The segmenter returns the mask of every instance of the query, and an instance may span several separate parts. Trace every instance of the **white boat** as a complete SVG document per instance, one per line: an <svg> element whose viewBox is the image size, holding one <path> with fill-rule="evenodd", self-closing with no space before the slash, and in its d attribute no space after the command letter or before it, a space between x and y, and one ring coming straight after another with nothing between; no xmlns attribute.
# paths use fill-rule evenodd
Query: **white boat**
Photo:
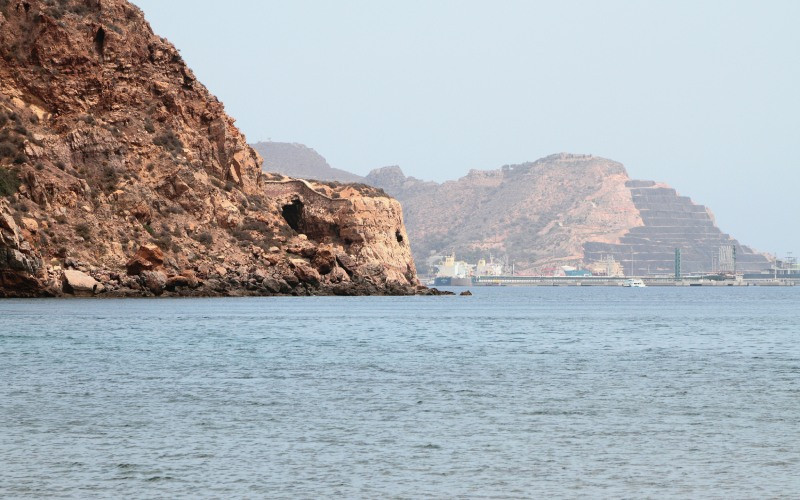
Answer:
<svg viewBox="0 0 800 500"><path fill-rule="evenodd" d="M645 283L640 279L628 279L623 282L622 286L627 287L646 287Z"/></svg>

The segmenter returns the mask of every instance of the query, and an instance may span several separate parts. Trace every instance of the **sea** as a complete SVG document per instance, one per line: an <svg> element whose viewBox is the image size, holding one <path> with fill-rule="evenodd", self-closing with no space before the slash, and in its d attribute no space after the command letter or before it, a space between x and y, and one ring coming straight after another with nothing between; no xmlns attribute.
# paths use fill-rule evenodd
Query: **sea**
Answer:
<svg viewBox="0 0 800 500"><path fill-rule="evenodd" d="M0 498L799 498L800 487L800 287L535 287L476 287L472 296L431 297L0 300Z"/></svg>

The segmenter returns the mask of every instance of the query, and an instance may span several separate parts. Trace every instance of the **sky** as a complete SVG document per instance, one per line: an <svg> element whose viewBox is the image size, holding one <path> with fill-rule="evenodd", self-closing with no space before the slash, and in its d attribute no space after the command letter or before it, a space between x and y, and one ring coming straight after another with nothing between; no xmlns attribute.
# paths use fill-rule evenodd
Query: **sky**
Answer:
<svg viewBox="0 0 800 500"><path fill-rule="evenodd" d="M565 0L558 1L382 0L325 1L295 0L136 0L157 33L175 44L198 78L222 101L250 142L268 140L303 143L319 151L332 166L363 175L378 167L399 164L407 175L438 181L460 178L471 169L493 169L561 152L592 154L623 162L632 178L662 181L714 211L719 226L745 244L771 253L800 255L800 161L797 153L800 141L800 1Z"/></svg>

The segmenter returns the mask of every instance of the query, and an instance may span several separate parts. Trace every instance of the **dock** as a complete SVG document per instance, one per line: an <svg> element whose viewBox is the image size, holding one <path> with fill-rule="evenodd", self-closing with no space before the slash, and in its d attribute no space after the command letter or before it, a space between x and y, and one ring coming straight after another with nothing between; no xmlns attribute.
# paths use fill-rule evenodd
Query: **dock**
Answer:
<svg viewBox="0 0 800 500"><path fill-rule="evenodd" d="M780 279L764 278L754 279L750 278L742 279L713 279L702 276L693 277L689 276L678 279L671 277L658 277L648 276L626 277L590 276L477 276L472 279L473 286L622 286L625 281L632 279L640 279L648 286L794 286L800 283L800 279Z"/></svg>

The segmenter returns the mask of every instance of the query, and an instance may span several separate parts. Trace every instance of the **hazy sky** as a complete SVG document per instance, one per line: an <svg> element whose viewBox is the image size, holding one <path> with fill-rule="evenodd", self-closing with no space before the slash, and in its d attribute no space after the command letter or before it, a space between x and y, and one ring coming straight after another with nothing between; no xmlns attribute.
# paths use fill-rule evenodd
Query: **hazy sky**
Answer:
<svg viewBox="0 0 800 500"><path fill-rule="evenodd" d="M438 181L460 177L472 168L491 169L560 152L589 153L624 162L631 177L664 181L714 210L720 227L751 246L770 252L800 251L800 162L797 154L800 138L800 2L794 1L463 1L394 1L136 0L157 33L174 43L202 82L223 101L251 142L268 139L308 144L326 157L332 166L363 174L376 167L397 164L409 175Z"/></svg>

